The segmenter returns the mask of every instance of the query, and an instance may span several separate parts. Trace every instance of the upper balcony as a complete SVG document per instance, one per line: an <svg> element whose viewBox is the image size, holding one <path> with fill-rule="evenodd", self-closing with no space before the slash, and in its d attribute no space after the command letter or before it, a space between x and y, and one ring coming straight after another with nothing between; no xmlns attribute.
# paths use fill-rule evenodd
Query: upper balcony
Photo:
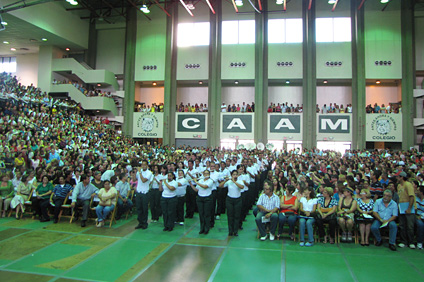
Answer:
<svg viewBox="0 0 424 282"><path fill-rule="evenodd" d="M88 68L74 59L72 58L64 58L62 59L54 59L52 65L52 71L64 74L69 73L73 74L80 78L84 83L91 84L101 84L105 86L112 86L116 91L120 89L114 73L107 70L93 70Z"/></svg>
<svg viewBox="0 0 424 282"><path fill-rule="evenodd" d="M51 92L62 93L67 93L70 98L80 104L84 110L98 111L107 112L111 112L114 116L118 116L118 110L114 101L112 98L104 97L88 97L86 96L72 84L57 84L51 86Z"/></svg>

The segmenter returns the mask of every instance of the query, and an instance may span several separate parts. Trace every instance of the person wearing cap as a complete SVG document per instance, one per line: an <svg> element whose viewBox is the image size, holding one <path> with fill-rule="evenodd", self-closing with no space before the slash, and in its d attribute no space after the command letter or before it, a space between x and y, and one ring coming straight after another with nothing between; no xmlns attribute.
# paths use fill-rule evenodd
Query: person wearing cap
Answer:
<svg viewBox="0 0 424 282"><path fill-rule="evenodd" d="M407 244L411 249L415 249L414 240L415 207L414 209L415 197L413 185L408 181L408 176L406 172L402 171L397 177L398 184L399 206L399 217L400 239L401 242L397 245L401 248L405 247Z"/></svg>
<svg viewBox="0 0 424 282"><path fill-rule="evenodd" d="M387 189L383 193L383 198L377 200L374 205L373 210L373 215L375 219L371 227L371 231L376 239L375 246L382 246L382 240L380 232L380 228L389 226L389 247L392 251L396 251L396 244L397 226L395 222L398 215L398 207L396 203L392 199L392 192Z"/></svg>
<svg viewBox="0 0 424 282"><path fill-rule="evenodd" d="M338 216L338 223L343 232L341 240L343 242L349 241L347 242L352 242L352 232L354 225L354 213L357 207L357 203L353 197L354 191L351 187L347 186L343 192L344 197L339 201L337 214Z"/></svg>

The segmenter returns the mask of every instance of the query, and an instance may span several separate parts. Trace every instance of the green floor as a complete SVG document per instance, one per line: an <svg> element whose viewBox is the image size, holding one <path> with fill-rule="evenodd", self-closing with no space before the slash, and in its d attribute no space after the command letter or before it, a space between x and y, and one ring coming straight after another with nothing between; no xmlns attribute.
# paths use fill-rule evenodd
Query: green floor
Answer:
<svg viewBox="0 0 424 282"><path fill-rule="evenodd" d="M261 242L256 237L256 226L251 216L237 238L228 239L226 219L224 215L208 235L198 235L199 223L197 218L187 220L184 227L178 226L171 232L163 232L162 223L150 223L148 230L134 230L136 219L121 220L111 228L96 228L91 222L87 228L81 228L77 223L69 224L64 218L60 224L43 223L27 218L20 220L12 218L0 219L0 281L172 281L349 281L424 281L424 250L403 249L393 252L386 247L363 247L354 244L328 245L318 244L312 247L299 247L297 243L286 240Z"/></svg>

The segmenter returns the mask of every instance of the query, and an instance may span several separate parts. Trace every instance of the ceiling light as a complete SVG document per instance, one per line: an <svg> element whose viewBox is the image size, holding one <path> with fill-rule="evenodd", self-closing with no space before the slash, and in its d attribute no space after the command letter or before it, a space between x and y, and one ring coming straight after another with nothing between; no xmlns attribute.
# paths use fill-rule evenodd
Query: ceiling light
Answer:
<svg viewBox="0 0 424 282"><path fill-rule="evenodd" d="M47 41L47 39L45 38L40 39L43 41Z"/></svg>
<svg viewBox="0 0 424 282"><path fill-rule="evenodd" d="M201 85L203 84L203 81L200 81L198 82L200 86Z"/></svg>
<svg viewBox="0 0 424 282"><path fill-rule="evenodd" d="M190 15L191 16L193 17L194 16L190 9L189 8L183 0L180 0L180 2L186 10Z"/></svg>
<svg viewBox="0 0 424 282"><path fill-rule="evenodd" d="M4 21L1 21L1 25L6 26L8 25L8 23Z"/></svg>
<svg viewBox="0 0 424 282"><path fill-rule="evenodd" d="M140 9L140 11L141 11L146 14L150 13L150 11L148 7L146 7L148 6L144 4Z"/></svg>
<svg viewBox="0 0 424 282"><path fill-rule="evenodd" d="M384 4L388 3L390 0L380 0L381 3Z"/></svg>
<svg viewBox="0 0 424 282"><path fill-rule="evenodd" d="M236 6L240 7L243 6L243 1L241 0L235 0L235 2Z"/></svg>
<svg viewBox="0 0 424 282"><path fill-rule="evenodd" d="M7 41L3 41L4 44L9 44L9 42Z"/></svg>
<svg viewBox="0 0 424 282"><path fill-rule="evenodd" d="M97 84L98 87L102 86L100 85L102 84Z"/></svg>
<svg viewBox="0 0 424 282"><path fill-rule="evenodd" d="M324 80L323 83L326 84L329 82L326 80Z"/></svg>
<svg viewBox="0 0 424 282"><path fill-rule="evenodd" d="M276 0L276 5L282 5L284 1L285 0Z"/></svg>
<svg viewBox="0 0 424 282"><path fill-rule="evenodd" d="M155 86L158 84L155 82L153 82L152 85Z"/></svg>
<svg viewBox="0 0 424 282"><path fill-rule="evenodd" d="M95 112L99 113L101 111L98 110Z"/></svg>
<svg viewBox="0 0 424 282"><path fill-rule="evenodd" d="M237 85L238 83L239 85L239 81L236 80L234 83Z"/></svg>
<svg viewBox="0 0 424 282"><path fill-rule="evenodd" d="M70 48L67 48L64 50L69 51L70 51Z"/></svg>
<svg viewBox="0 0 424 282"><path fill-rule="evenodd" d="M9 49L12 51L16 51L16 48L11 47L13 48Z"/></svg>
<svg viewBox="0 0 424 282"><path fill-rule="evenodd" d="M66 0L69 4L74 6L78 5L78 2L75 0Z"/></svg>
<svg viewBox="0 0 424 282"><path fill-rule="evenodd" d="M286 84L290 84L290 80L286 80L285 84L286 82Z"/></svg>
<svg viewBox="0 0 424 282"><path fill-rule="evenodd" d="M380 84L381 82L382 81L378 80L377 79L376 84Z"/></svg>
<svg viewBox="0 0 424 282"><path fill-rule="evenodd" d="M337 1L338 0L328 0L328 4L335 4Z"/></svg>

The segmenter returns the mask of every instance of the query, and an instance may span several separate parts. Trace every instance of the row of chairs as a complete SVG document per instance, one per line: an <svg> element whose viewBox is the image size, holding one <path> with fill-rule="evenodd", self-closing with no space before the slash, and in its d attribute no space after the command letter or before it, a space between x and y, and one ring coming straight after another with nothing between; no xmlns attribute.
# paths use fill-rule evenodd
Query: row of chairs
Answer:
<svg viewBox="0 0 424 282"><path fill-rule="evenodd" d="M334 236L335 240L335 243L339 244L341 242L342 232L341 228L340 228L337 224L336 229ZM353 231L352 237L355 244L359 244L359 229L357 225L355 224ZM299 221L297 221L295 226L294 235L294 242L300 240L300 234ZM319 228L314 228L314 241L316 244L319 240L319 236L318 229ZM270 224L268 223L267 222L266 227L267 232L269 235L270 229ZM324 228L329 231L329 225L328 223L324 223ZM257 237L259 240L260 236L259 230L257 232ZM305 233L305 237L309 236L307 235L309 234ZM297 239L295 234L299 234L298 235ZM325 233L329 236L329 232ZM278 231L278 226L277 229ZM316 227L316 223L315 226Z"/></svg>
<svg viewBox="0 0 424 282"><path fill-rule="evenodd" d="M69 212L66 212L70 218L70 224L75 220L77 212L82 212L82 207L77 207L72 209L69 197L73 194L69 192L64 201L62 205L60 212L58 216L58 220L60 221L62 216L64 216L64 211L69 210ZM117 205L116 204L109 216L110 223L109 226L110 228L115 221L116 224ZM95 212L99 199L96 194L95 196L91 198L90 203L90 210ZM30 196L27 201L24 202L25 207L25 211L32 208L32 199L35 188L30 192ZM54 194L52 192L50 199L50 204L53 208L55 205L53 201ZM132 200L134 196L134 192L135 191L131 190L130 199ZM128 210L125 215L125 219L128 219L129 214L131 210ZM8 215L9 218L12 214L14 210L10 209ZM21 220L26 212L22 212L20 215ZM116 200L118 200L118 196L116 196Z"/></svg>

